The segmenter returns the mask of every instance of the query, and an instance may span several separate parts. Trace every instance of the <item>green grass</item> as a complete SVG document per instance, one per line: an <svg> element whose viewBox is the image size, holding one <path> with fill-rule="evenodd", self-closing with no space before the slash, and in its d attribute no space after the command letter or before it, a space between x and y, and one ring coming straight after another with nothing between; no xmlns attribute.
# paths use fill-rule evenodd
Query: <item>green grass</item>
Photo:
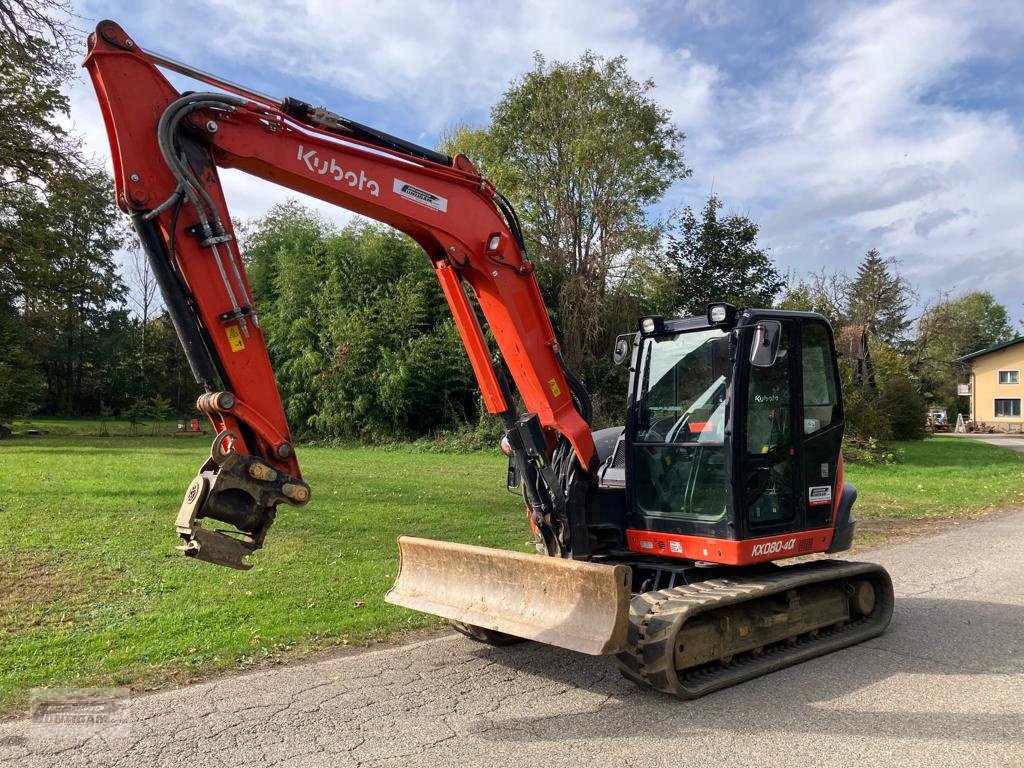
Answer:
<svg viewBox="0 0 1024 768"><path fill-rule="evenodd" d="M395 538L402 533L508 548L523 548L530 535L520 501L504 489L504 457L497 453L452 456L363 449L304 448L299 452L304 472L313 489L313 500L307 508L282 508L252 571L240 572L188 560L174 551L173 519L187 485L204 456L205 442L172 438L96 438L48 436L0 441L0 670L0 712L25 704L28 688L39 685L148 684L257 663L341 643L357 643L436 623L438 619L387 605L382 601L398 566Z"/></svg>
<svg viewBox="0 0 1024 768"><path fill-rule="evenodd" d="M964 438L938 436L921 441L898 443L902 461L894 465L846 465L846 477L859 489L855 510L856 517L892 520L905 520L967 516L986 508L1024 503L1024 454Z"/></svg>
<svg viewBox="0 0 1024 768"><path fill-rule="evenodd" d="M38 430L46 435L61 436L171 436L177 432L177 419L159 421L147 418L133 426L129 421L120 419L80 418L66 419L47 417L40 417L33 419L19 419L14 421L12 426L15 436L24 434L28 430ZM209 432L209 425L204 418L202 426ZM182 435L186 438L192 435Z"/></svg>
<svg viewBox="0 0 1024 768"><path fill-rule="evenodd" d="M299 457L314 494L308 508L283 508L252 571L240 572L188 560L174 552L173 518L187 484L204 457L205 439L144 437L101 438L61 433L54 427L48 435L0 441L0 710L22 707L32 686L117 684L143 687L293 657L329 646L359 643L438 623L431 617L386 605L382 600L398 566L395 539L401 533L525 550L529 532L519 499L504 490L504 458L498 452L457 455L391 450L304 447ZM880 522L969 515L983 508L1024 502L1024 456L1000 448L955 438L937 438L901 445L903 463L891 466L848 466L847 477L859 487L858 516ZM66 425L71 432L84 430L80 422Z"/></svg>

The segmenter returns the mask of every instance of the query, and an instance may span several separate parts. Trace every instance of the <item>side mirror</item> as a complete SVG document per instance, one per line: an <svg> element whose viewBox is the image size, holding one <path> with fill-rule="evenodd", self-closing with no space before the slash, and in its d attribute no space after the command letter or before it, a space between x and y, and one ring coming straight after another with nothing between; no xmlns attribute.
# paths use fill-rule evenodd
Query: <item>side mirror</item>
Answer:
<svg viewBox="0 0 1024 768"><path fill-rule="evenodd" d="M632 344L633 334L624 334L617 337L614 345L612 357L613 361L616 365L621 365L629 360L630 353Z"/></svg>
<svg viewBox="0 0 1024 768"><path fill-rule="evenodd" d="M750 362L753 366L765 368L770 367L774 364L777 358L781 337L781 323L776 320L763 320L758 322L755 328L750 351Z"/></svg>

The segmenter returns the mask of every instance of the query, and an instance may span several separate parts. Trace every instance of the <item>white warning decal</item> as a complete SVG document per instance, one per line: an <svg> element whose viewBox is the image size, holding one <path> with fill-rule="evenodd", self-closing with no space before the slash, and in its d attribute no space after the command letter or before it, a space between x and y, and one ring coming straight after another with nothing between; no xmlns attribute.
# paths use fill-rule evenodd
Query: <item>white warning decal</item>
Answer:
<svg viewBox="0 0 1024 768"><path fill-rule="evenodd" d="M816 506L830 504L832 500L832 487L827 485L825 486L813 486L808 489L808 502L809 506Z"/></svg>
<svg viewBox="0 0 1024 768"><path fill-rule="evenodd" d="M393 185L393 191L397 194L408 199L432 209L441 212L447 212L448 201L447 198L442 197L397 178L395 178Z"/></svg>

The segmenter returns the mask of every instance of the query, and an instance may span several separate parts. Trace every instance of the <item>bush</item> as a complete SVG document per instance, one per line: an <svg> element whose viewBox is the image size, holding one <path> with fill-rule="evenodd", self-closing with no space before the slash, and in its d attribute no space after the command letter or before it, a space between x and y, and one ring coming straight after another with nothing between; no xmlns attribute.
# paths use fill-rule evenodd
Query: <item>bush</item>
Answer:
<svg viewBox="0 0 1024 768"><path fill-rule="evenodd" d="M843 441L843 459L852 463L873 464L883 464L888 465L898 463L901 457L899 452L890 444L883 444L874 438L850 438Z"/></svg>
<svg viewBox="0 0 1024 768"><path fill-rule="evenodd" d="M927 413L927 405L915 385L908 377L898 376L886 382L879 399L879 409L890 424L893 438L897 440L915 440L924 438Z"/></svg>
<svg viewBox="0 0 1024 768"><path fill-rule="evenodd" d="M888 444L894 437L889 418L880 406L878 397L857 387L851 387L845 394L845 434L848 441L861 441L874 440L881 444Z"/></svg>

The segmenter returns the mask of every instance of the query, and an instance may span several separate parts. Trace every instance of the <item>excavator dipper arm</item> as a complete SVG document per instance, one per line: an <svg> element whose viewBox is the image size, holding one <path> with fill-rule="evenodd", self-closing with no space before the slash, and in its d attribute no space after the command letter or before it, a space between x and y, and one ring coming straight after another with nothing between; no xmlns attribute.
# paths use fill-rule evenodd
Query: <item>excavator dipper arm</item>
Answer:
<svg viewBox="0 0 1024 768"><path fill-rule="evenodd" d="M85 63L98 96L112 150L117 203L132 219L159 283L168 310L197 380L207 389L197 403L217 431L211 454L188 490L176 523L187 555L238 568L247 568L243 557L261 546L279 503L305 504L311 491L302 478L250 288L218 176L218 167L234 168L391 225L417 240L431 260L467 351L488 411L503 417L523 480L533 525L568 536L562 517L563 491L551 468L554 451L570 451L584 472L594 470L595 449L586 417L586 392L567 371L511 206L463 155L450 158L293 99L275 100L144 51L115 22L103 21L91 36ZM187 72L231 92L179 94L159 70L158 64ZM501 361L492 358L466 286L475 298L500 350ZM516 418L506 368L528 413ZM202 528L203 518L232 526L224 532Z"/></svg>

